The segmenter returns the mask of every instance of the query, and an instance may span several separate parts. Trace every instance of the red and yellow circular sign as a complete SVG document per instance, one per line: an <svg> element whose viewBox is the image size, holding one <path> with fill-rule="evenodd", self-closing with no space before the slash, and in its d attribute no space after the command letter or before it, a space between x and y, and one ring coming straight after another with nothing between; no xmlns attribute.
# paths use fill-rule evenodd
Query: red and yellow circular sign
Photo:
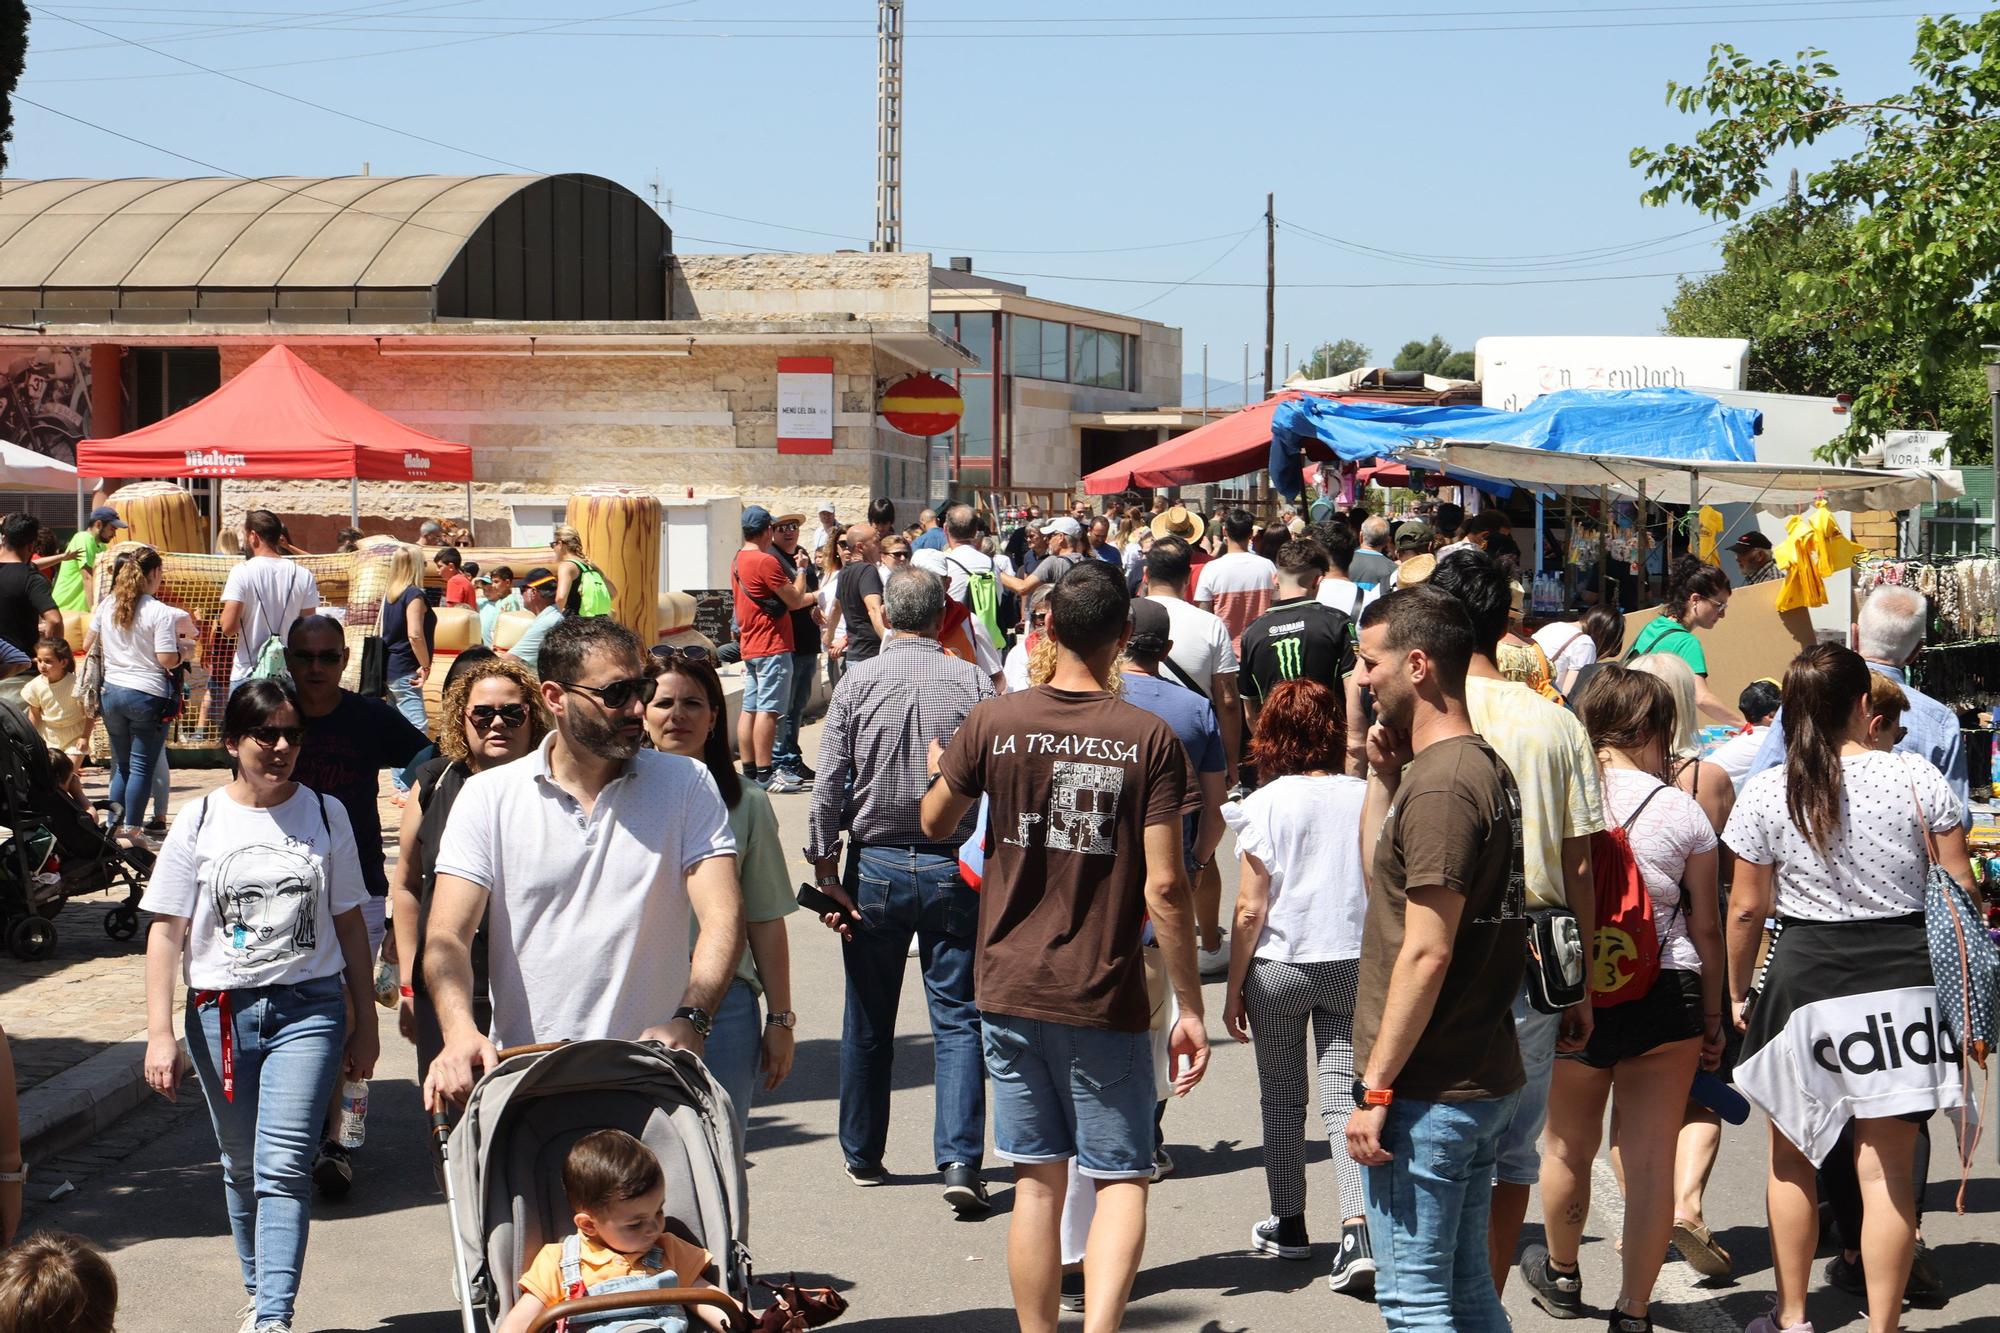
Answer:
<svg viewBox="0 0 2000 1333"><path fill-rule="evenodd" d="M931 374L914 374L890 384L882 394L879 410L888 423L900 432L921 437L942 435L955 429L963 414L964 403L956 387L947 381Z"/></svg>

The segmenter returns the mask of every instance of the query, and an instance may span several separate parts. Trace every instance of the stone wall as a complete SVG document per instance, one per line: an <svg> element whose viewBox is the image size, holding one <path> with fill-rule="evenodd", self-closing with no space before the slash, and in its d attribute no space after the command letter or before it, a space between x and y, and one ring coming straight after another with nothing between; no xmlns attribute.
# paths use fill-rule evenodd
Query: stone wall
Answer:
<svg viewBox="0 0 2000 1333"><path fill-rule="evenodd" d="M904 370L861 343L801 344L793 347L700 346L688 357L383 357L372 348L296 345L295 353L359 399L413 427L474 446L473 516L479 541L506 543L510 497L554 497L557 504L580 487L608 482L640 487L664 497L732 497L811 515L824 498L836 500L842 519L860 518L870 496L886 493L912 516L923 503L925 442L889 430L874 413L875 378ZM778 455L775 445L776 362L779 354L832 356L837 400L835 451L827 456ZM423 517L464 516L463 485L363 482L362 514L386 518L396 534L410 537ZM225 482L224 521L234 526L248 507L266 506L280 513L347 514L347 482ZM221 352L224 379L244 369L264 348L224 345Z"/></svg>
<svg viewBox="0 0 2000 1333"><path fill-rule="evenodd" d="M670 320L822 321L830 317L928 319L930 311L930 256L920 253L711 254L674 256L668 275Z"/></svg>
<svg viewBox="0 0 2000 1333"><path fill-rule="evenodd" d="M1893 512L1871 511L1855 511L1852 516L1850 538L1857 544L1865 547L1878 556L1893 558L1899 556L1897 515Z"/></svg>

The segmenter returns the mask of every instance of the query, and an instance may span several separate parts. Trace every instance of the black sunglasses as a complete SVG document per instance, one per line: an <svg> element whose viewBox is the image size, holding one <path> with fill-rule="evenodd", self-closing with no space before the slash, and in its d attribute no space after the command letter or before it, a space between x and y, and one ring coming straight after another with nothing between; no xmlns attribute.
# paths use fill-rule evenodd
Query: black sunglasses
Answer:
<svg viewBox="0 0 2000 1333"><path fill-rule="evenodd" d="M296 748L302 743L305 735L305 728L298 726L284 727L273 725L265 725L250 728L246 734L265 748L275 747L281 739Z"/></svg>
<svg viewBox="0 0 2000 1333"><path fill-rule="evenodd" d="M885 553L886 558L893 560L905 560L911 558L911 552L907 551L890 551Z"/></svg>
<svg viewBox="0 0 2000 1333"><path fill-rule="evenodd" d="M288 649L286 653L288 658L301 665L339 666L345 655L345 650L308 650Z"/></svg>
<svg viewBox="0 0 2000 1333"><path fill-rule="evenodd" d="M598 698L608 710L622 710L636 700L643 705L650 703L657 690L657 681L654 677L639 676L615 681L606 686L599 687L573 682L555 682L563 688L583 691Z"/></svg>
<svg viewBox="0 0 2000 1333"><path fill-rule="evenodd" d="M670 645L656 645L650 650L653 656L665 660L681 659L696 662L712 662L716 657L709 649L701 645L674 646Z"/></svg>
<svg viewBox="0 0 2000 1333"><path fill-rule="evenodd" d="M529 710L525 704L498 705L476 705L467 709L467 716L475 726L483 728L492 726L496 719L511 728L523 725L528 720Z"/></svg>

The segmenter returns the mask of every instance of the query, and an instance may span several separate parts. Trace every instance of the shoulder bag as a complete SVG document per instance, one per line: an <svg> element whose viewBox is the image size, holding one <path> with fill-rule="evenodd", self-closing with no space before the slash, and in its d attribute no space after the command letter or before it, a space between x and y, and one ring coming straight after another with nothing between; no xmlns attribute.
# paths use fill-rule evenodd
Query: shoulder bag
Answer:
<svg viewBox="0 0 2000 1333"><path fill-rule="evenodd" d="M357 682L357 693L367 697L380 699L388 696L387 649L383 634L387 603L386 593L380 603L373 632L363 637Z"/></svg>
<svg viewBox="0 0 2000 1333"><path fill-rule="evenodd" d="M1567 905L1527 909L1522 807L1518 785L1503 761L1500 765L1508 804L1512 853L1509 898L1523 905L1526 922L1526 993L1532 1007L1543 1014L1558 1014L1584 1001L1587 996L1587 952L1576 915Z"/></svg>

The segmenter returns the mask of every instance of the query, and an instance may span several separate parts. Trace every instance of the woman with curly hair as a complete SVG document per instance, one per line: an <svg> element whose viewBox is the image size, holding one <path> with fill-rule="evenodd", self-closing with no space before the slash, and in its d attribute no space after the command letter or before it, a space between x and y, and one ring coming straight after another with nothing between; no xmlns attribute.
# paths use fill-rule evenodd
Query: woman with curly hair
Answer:
<svg viewBox="0 0 2000 1333"><path fill-rule="evenodd" d="M435 861L452 805L465 781L473 775L523 757L538 747L553 725L533 674L517 660L478 648L459 653L446 680L438 726L439 755L417 768L413 783L414 801L404 806L396 871L390 891L401 987L399 1029L418 1049L419 1081L442 1046L442 1033L423 981L422 946L424 927L435 879ZM483 923L472 947L475 1018L484 1031L492 1017L486 982L486 937Z"/></svg>
<svg viewBox="0 0 2000 1333"><path fill-rule="evenodd" d="M1322 1120L1339 1174L1341 1241L1328 1282L1335 1291L1370 1292L1376 1265L1368 1239L1361 1171L1346 1151L1344 1137L1355 1077L1352 1031L1366 895L1361 857L1360 822L1366 784L1342 773L1346 730L1342 697L1315 680L1298 679L1274 687L1259 713L1250 751L1263 782L1251 796L1223 807L1224 820L1236 832L1241 868L1223 1022L1237 1041L1254 1041L1262 1108L1265 1170L1271 1213L1251 1231L1253 1249L1294 1260L1309 1259L1303 1138L1310 1066L1317 1069ZM1313 1036L1312 1066L1306 1063L1307 1024Z"/></svg>

